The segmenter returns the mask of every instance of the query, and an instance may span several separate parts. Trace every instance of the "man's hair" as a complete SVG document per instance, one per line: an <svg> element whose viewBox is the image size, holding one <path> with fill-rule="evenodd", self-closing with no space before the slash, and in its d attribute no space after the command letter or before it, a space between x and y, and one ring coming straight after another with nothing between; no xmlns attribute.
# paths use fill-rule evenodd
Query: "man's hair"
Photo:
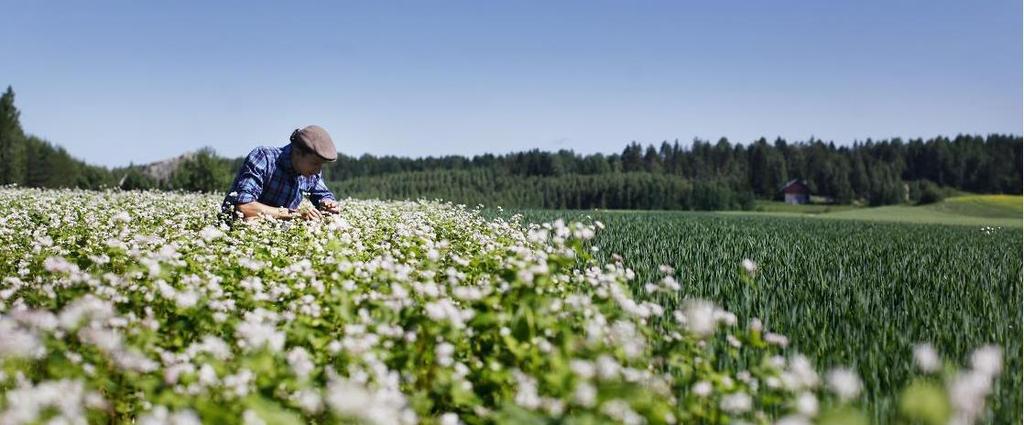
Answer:
<svg viewBox="0 0 1024 425"><path fill-rule="evenodd" d="M306 146L301 143L296 142L292 141L291 144L293 150L299 153L303 156L308 156L314 154L314 152Z"/></svg>

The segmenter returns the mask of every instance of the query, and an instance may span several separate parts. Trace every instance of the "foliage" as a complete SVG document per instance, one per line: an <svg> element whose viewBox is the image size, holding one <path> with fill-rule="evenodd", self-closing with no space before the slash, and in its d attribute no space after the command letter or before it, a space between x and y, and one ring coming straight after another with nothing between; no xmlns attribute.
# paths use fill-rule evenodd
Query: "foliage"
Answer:
<svg viewBox="0 0 1024 425"><path fill-rule="evenodd" d="M571 209L601 208L606 209L679 209L698 210L751 209L753 200L753 195L738 193L720 182L691 182L676 176L643 172L630 172L598 175L569 174L558 176L517 176L498 173L490 169L471 169L467 170L440 170L396 173L373 177L360 177L329 184L334 193L360 198L373 198L403 200L416 199L441 199L472 205L512 205L528 208Z"/></svg>
<svg viewBox="0 0 1024 425"><path fill-rule="evenodd" d="M212 148L203 148L183 161L175 170L164 184L164 189L183 190L191 192L204 192L208 193L225 191L231 183L235 170L230 167L230 163L217 157Z"/></svg>
<svg viewBox="0 0 1024 425"><path fill-rule="evenodd" d="M919 205L926 205L941 202L947 196L947 192L933 182L926 180L917 180L908 184L909 188L909 197L911 201Z"/></svg>

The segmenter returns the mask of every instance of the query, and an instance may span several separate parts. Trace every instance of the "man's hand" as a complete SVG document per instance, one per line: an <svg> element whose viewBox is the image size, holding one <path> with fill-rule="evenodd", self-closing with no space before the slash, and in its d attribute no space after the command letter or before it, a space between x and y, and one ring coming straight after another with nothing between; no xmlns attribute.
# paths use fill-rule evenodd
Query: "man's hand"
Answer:
<svg viewBox="0 0 1024 425"><path fill-rule="evenodd" d="M319 220L323 218L323 215L317 209L309 207L311 208L303 208L296 212L294 215L305 220Z"/></svg>
<svg viewBox="0 0 1024 425"><path fill-rule="evenodd" d="M262 216L268 216L276 219L287 220L294 218L293 214L288 208L271 206L254 201L248 203L237 205L236 210L241 213L246 221L254 220Z"/></svg>
<svg viewBox="0 0 1024 425"><path fill-rule="evenodd" d="M334 200L328 199L323 199L320 203L321 209L329 213L336 214L340 213L341 207L340 203Z"/></svg>

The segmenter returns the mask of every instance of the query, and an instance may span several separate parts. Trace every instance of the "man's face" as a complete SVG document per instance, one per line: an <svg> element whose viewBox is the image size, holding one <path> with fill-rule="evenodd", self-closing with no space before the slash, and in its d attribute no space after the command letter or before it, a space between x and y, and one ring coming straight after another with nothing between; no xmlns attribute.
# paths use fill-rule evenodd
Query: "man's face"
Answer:
<svg viewBox="0 0 1024 425"><path fill-rule="evenodd" d="M292 156L293 166L298 173L304 176L309 176L314 175L320 172L325 161L314 154L310 153L304 153L296 150Z"/></svg>

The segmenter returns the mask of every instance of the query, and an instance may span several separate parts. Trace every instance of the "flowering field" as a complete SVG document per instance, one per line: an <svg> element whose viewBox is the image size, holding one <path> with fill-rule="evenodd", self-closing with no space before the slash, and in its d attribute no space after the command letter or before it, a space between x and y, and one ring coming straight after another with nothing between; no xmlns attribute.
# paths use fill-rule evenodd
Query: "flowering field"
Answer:
<svg viewBox="0 0 1024 425"><path fill-rule="evenodd" d="M2 189L0 199L0 424L51 422L222 423L466 423L865 423L862 376L841 363L823 370L788 345L798 343L752 315L730 313L707 299L686 297L685 272L660 263L638 274L591 242L606 227L602 222L526 224L517 219L485 218L475 211L447 204L348 201L342 214L320 222L262 222L230 228L216 221L220 197L173 194ZM963 360L944 362L933 346L922 341L912 349L916 371L891 408L898 418L932 424L970 423L987 412L986 402L1003 368L1004 352L998 346L981 345ZM714 275L723 287L758 284L761 274L773 273L761 259L738 256ZM857 364L858 358L843 358L862 373L884 373Z"/></svg>

